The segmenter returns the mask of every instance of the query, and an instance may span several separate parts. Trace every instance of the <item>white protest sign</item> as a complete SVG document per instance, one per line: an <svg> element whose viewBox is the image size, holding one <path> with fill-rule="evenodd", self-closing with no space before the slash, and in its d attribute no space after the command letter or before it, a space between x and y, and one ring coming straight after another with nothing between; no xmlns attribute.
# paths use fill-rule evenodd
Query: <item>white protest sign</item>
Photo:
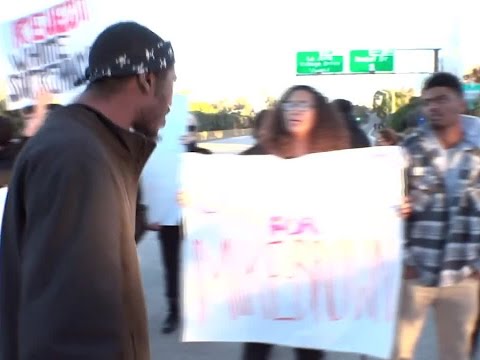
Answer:
<svg viewBox="0 0 480 360"><path fill-rule="evenodd" d="M186 134L187 129L188 107L188 100L186 96L178 94L174 96L171 111L167 116L166 125L160 132L160 137L156 148L149 159L142 174L142 180L143 200L148 209L147 214L150 222L158 222L164 225L176 225L180 222L181 214L177 201L177 194L179 187L179 169L181 160L180 155L185 151L185 147L180 141L180 137Z"/></svg>
<svg viewBox="0 0 480 360"><path fill-rule="evenodd" d="M188 207L184 209L186 228L183 263L184 295L184 341L241 342L258 342L369 355L388 359L393 349L401 274L402 222L397 211L402 199L403 155L398 147L376 147L371 148L314 154L295 159L285 160L270 156L213 155L206 157L195 154L183 154L182 186L189 199Z"/></svg>
<svg viewBox="0 0 480 360"><path fill-rule="evenodd" d="M1 229L3 222L3 217L6 200L8 192L8 187L3 187L1 188L0 189L0 229Z"/></svg>
<svg viewBox="0 0 480 360"><path fill-rule="evenodd" d="M2 72L6 75L7 89L7 109L12 110L32 105L39 90L44 89L52 93L58 103L65 104L71 101L85 87L76 85L77 81L84 75L88 62L89 48L98 34L106 27L112 23L120 20L124 8L116 5L116 12L109 11L104 2L91 0L66 0L39 11L37 1L32 6L32 13L25 14L20 18L0 24L0 55L6 67Z"/></svg>

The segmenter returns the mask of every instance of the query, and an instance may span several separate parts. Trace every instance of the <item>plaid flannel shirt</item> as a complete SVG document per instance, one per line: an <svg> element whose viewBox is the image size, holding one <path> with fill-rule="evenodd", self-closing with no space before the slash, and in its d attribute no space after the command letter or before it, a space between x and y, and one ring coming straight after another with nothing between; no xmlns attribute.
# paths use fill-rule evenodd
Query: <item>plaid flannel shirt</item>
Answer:
<svg viewBox="0 0 480 360"><path fill-rule="evenodd" d="M451 160L447 161L446 150L441 147L434 134L426 127L418 130L406 139L403 145L407 158L407 185L413 208L413 212L406 225L405 263L416 268L419 273L419 284L426 286L449 286L457 283L470 275L475 271L480 271L480 119L465 116L461 119L464 127L464 140L451 151ZM446 183L446 173L454 169L454 191L448 190Z"/></svg>

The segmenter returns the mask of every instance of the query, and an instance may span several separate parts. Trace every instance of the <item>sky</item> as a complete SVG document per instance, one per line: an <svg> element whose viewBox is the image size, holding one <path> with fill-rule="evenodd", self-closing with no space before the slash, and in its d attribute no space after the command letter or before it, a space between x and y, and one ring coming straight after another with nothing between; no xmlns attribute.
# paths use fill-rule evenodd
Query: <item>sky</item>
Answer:
<svg viewBox="0 0 480 360"><path fill-rule="evenodd" d="M105 25L121 20L135 20L151 28L164 39L171 40L176 54L178 80L176 86L177 91L188 91L191 101L212 101L245 97L260 108L266 96L276 97L293 84L311 84L330 98L343 97L362 104L370 104L374 92L379 89L419 88L425 75L361 75L296 77L295 56L297 51L402 48L442 48L446 69L462 73L475 64L480 64L480 47L474 21L470 21L468 14L480 14L480 0L457 0L453 6L432 0L364 0L360 1L344 0L329 1L323 0L226 0L186 0L164 1L136 0L132 2L94 0L96 13ZM0 22L10 20L61 2L57 0L17 0L8 8L1 11ZM420 61L413 53L408 59L413 70ZM4 75L4 66L1 62L0 75Z"/></svg>

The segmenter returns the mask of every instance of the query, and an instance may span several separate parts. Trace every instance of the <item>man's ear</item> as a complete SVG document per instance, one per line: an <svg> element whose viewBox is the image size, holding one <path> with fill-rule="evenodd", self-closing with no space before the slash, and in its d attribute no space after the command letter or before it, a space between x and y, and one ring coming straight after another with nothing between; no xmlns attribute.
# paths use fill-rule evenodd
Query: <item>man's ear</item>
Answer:
<svg viewBox="0 0 480 360"><path fill-rule="evenodd" d="M140 89L142 93L147 94L153 91L154 82L152 78L152 75L147 73L142 73L144 74L139 74L137 77L137 82Z"/></svg>

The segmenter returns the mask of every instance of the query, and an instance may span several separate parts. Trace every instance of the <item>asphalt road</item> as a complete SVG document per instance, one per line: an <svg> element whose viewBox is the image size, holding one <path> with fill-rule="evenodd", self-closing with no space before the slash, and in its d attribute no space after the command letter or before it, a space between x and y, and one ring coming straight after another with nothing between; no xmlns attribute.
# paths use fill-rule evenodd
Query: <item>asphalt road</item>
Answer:
<svg viewBox="0 0 480 360"><path fill-rule="evenodd" d="M161 322L165 313L163 270L163 266L160 261L160 252L157 239L154 234L148 234L139 246L139 253L149 313L152 359L179 360L240 360L240 345L229 343L180 343L180 332L170 335L164 335L160 333ZM416 360L437 360L435 328L432 317L430 317L418 346ZM219 152L239 152L251 145L254 141L249 137L241 137L237 138L220 140L208 143L202 143L203 146ZM295 359L290 349L277 347L271 360L280 360ZM360 360L359 355L337 354L329 354L328 360Z"/></svg>
<svg viewBox="0 0 480 360"><path fill-rule="evenodd" d="M215 153L239 153L251 146L255 143L254 139L250 136L243 136L239 137L224 139L215 140L207 142L202 142L198 146L207 148Z"/></svg>

